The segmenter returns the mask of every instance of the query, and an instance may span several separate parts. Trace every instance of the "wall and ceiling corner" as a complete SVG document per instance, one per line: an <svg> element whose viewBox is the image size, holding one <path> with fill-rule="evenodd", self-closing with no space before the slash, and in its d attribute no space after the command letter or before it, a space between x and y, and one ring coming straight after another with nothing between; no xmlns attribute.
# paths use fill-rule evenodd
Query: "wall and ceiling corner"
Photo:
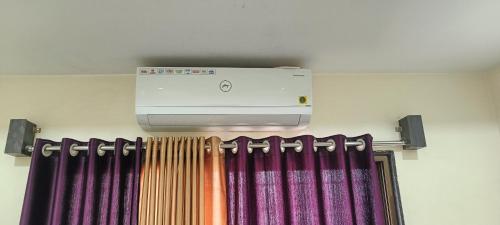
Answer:
<svg viewBox="0 0 500 225"><path fill-rule="evenodd" d="M492 83L493 87L492 88L494 96L496 107L497 119L499 130L500 133L500 68L493 72L491 79L492 79Z"/></svg>

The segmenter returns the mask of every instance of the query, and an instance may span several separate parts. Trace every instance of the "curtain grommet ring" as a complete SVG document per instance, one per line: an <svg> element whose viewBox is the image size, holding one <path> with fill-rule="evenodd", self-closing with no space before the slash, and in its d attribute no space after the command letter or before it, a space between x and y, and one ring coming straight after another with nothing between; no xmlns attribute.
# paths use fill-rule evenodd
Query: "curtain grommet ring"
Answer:
<svg viewBox="0 0 500 225"><path fill-rule="evenodd" d="M285 150L284 143L285 145L285 140L282 139L280 143L280 150L283 154L284 153L286 149Z"/></svg>
<svg viewBox="0 0 500 225"><path fill-rule="evenodd" d="M253 148L252 148L249 146L253 144L252 140L251 142L250 140L247 144L247 147L248 153L251 153L249 154L253 153Z"/></svg>
<svg viewBox="0 0 500 225"><path fill-rule="evenodd" d="M210 143L207 139L206 141L205 139L204 148L203 148L205 152L206 150L206 153L210 154L212 150L212 148L211 141ZM219 147L221 143L222 144L221 142L219 145Z"/></svg>
<svg viewBox="0 0 500 225"><path fill-rule="evenodd" d="M293 143L299 144L300 145L294 148L296 152L301 152L303 149L303 144L301 140L297 140Z"/></svg>
<svg viewBox="0 0 500 225"><path fill-rule="evenodd" d="M74 144L71 144L69 150L69 152L72 157L76 157L78 155L79 151L75 150L74 148L78 146L75 142Z"/></svg>
<svg viewBox="0 0 500 225"><path fill-rule="evenodd" d="M125 156L128 156L130 152L128 152L130 151L126 149L129 147L129 143L125 143L122 150L122 154Z"/></svg>
<svg viewBox="0 0 500 225"><path fill-rule="evenodd" d="M364 151L366 147L366 142L362 139L357 139L357 142L361 142L362 143L361 145L357 145L356 148L357 151Z"/></svg>
<svg viewBox="0 0 500 225"><path fill-rule="evenodd" d="M106 152L104 152L106 151L102 149L105 145L106 144L102 143L98 145L97 150L97 154L102 157L103 156L104 156Z"/></svg>
<svg viewBox="0 0 500 225"><path fill-rule="evenodd" d="M347 139L344 143L344 146L345 152L349 152L348 151Z"/></svg>
<svg viewBox="0 0 500 225"><path fill-rule="evenodd" d="M224 142L221 142L218 146L219 152L220 154L224 154L225 152L225 151L222 147L221 149L221 144Z"/></svg>
<svg viewBox="0 0 500 225"><path fill-rule="evenodd" d="M270 149L270 145L269 141L265 140L264 142L263 140L263 144L267 145L267 147L265 147L261 150L265 153L268 153Z"/></svg>
<svg viewBox="0 0 500 225"><path fill-rule="evenodd" d="M235 141L232 142L232 143L235 147L231 149L231 151L233 154L237 154L238 150L238 143Z"/></svg>
<svg viewBox="0 0 500 225"><path fill-rule="evenodd" d="M220 146L224 144L224 143L222 140L219 144L219 145L216 146L219 147L219 153L222 154L226 153L226 149L225 149Z"/></svg>
<svg viewBox="0 0 500 225"><path fill-rule="evenodd" d="M314 152L317 152L318 151L318 147L315 145L319 142L315 139L314 138L313 145Z"/></svg>
<svg viewBox="0 0 500 225"><path fill-rule="evenodd" d="M43 156L46 157L48 157L52 155L52 151L48 151L47 148L53 145L50 144L46 144L42 146L42 151L41 151Z"/></svg>
<svg viewBox="0 0 500 225"><path fill-rule="evenodd" d="M325 142L330 143L330 146L326 147L327 151L332 152L336 149L336 144L334 140L333 139L329 139Z"/></svg>

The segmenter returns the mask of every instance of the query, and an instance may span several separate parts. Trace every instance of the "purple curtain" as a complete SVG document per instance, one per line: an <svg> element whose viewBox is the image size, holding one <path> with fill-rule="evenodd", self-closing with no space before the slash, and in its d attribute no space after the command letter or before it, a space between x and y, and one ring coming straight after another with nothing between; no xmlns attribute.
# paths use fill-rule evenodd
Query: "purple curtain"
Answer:
<svg viewBox="0 0 500 225"><path fill-rule="evenodd" d="M332 139L337 143L334 151L327 151L326 147L318 147L316 153L313 146L314 136L301 136L293 138L283 138L275 136L259 140L242 137L235 139L238 145L238 150L236 154L227 151L225 155L227 174L228 225L289 225L321 224L330 225L385 225L382 196L372 149L372 137L368 135L352 138L347 138L341 135L315 139L320 142ZM270 149L268 153L264 153L261 149L254 149L252 154L247 152L248 141L258 142L269 141ZM286 148L284 154L280 150L280 144L283 139L287 144L299 140L304 144L301 152L297 152L292 148ZM345 141L363 139L367 145L363 151L359 151L354 147L348 147L346 152Z"/></svg>
<svg viewBox="0 0 500 225"><path fill-rule="evenodd" d="M138 138L135 143L121 138L115 139L115 151L107 151L103 156L99 156L97 151L99 144L114 145L112 143L97 139L92 139L87 143L65 138L59 143L42 139L37 139L32 156L31 163L20 222L21 225L64 225L68 224L75 225L118 225L137 225L137 218L138 202L142 139ZM42 149L45 144L61 146L61 151L56 151L47 157L43 155ZM75 156L71 156L70 149L73 144L89 146L89 151L81 151ZM136 151L130 151L126 157L122 151L125 144L133 145L137 142Z"/></svg>

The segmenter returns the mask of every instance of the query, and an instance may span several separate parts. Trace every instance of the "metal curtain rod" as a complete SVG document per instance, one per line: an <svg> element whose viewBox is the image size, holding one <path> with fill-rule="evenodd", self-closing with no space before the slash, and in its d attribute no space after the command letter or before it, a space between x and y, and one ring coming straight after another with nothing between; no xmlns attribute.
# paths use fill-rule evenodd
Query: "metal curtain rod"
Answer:
<svg viewBox="0 0 500 225"><path fill-rule="evenodd" d="M374 141L372 146L403 146L407 143L401 140L399 141ZM314 145L315 148L320 147L335 148L335 142L331 139L326 142L315 142ZM270 147L269 142L265 141L261 143L249 143L247 147L251 149L256 148L260 148L267 149ZM302 144L299 140L299 142L289 143L282 142L280 147L285 148L289 147L294 148L302 148ZM220 149L235 149L238 147L235 141L234 143L221 143L219 146ZM356 141L348 141L344 144L347 146L364 146L365 144L363 140L358 140ZM115 151L115 145L108 145L106 146L102 146L98 149L105 151ZM60 151L62 146L49 146L44 149L47 151ZM74 146L71 150L82 151L88 151L88 146ZM125 148L122 150L133 151L136 149L136 145L125 145ZM34 150L34 146L26 146L26 150L30 152ZM142 150L146 150L146 141L143 144ZM210 149L210 145L206 144L205 147L206 149Z"/></svg>
<svg viewBox="0 0 500 225"><path fill-rule="evenodd" d="M11 119L9 127L8 137L6 142L5 153L16 157L25 156L30 156L32 152L36 133L40 133L41 129L35 124L25 119ZM399 126L396 131L400 133L401 140L395 141L374 141L372 146L403 146L403 150L416 150L426 147L425 137L421 115L409 115L399 120ZM265 141L261 143L250 143L246 146L237 146L236 142L230 143L221 143L219 149L230 149L234 152L240 147L246 147L250 152L254 148L263 148L264 153L269 150L269 143ZM335 144L332 139L325 142L314 142L314 150L318 147L327 147L327 151L335 149ZM281 150L284 151L284 148L291 147L298 151L302 149L301 141L293 143L280 143ZM356 146L358 150L363 149L364 141L357 140L346 142L346 146ZM71 148L72 152L79 151L84 151L88 150L88 146L74 146ZM61 146L49 146L44 148L45 151L61 151ZM99 152L108 151L112 151L116 148L113 146L101 146ZM136 146L131 145L127 145L123 148L124 153L135 150Z"/></svg>

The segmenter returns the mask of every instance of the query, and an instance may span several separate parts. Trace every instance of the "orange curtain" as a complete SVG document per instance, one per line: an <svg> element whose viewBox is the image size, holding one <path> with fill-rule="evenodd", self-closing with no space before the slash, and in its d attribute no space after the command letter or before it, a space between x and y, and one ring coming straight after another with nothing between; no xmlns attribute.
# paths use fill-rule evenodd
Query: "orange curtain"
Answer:
<svg viewBox="0 0 500 225"><path fill-rule="evenodd" d="M205 225L226 225L227 223L226 191L225 168L223 151L220 151L219 146L222 140L218 137L212 137L207 140L210 151L205 156L205 166L204 170L205 176L204 191L206 200L204 205L205 209Z"/></svg>
<svg viewBox="0 0 500 225"><path fill-rule="evenodd" d="M211 138L207 140L203 137L165 137L161 138L148 138L141 172L140 187L139 216L139 225L196 225L214 224L226 225L225 175L223 155L219 151L220 138ZM207 152L204 145L209 145L210 149L215 149Z"/></svg>

